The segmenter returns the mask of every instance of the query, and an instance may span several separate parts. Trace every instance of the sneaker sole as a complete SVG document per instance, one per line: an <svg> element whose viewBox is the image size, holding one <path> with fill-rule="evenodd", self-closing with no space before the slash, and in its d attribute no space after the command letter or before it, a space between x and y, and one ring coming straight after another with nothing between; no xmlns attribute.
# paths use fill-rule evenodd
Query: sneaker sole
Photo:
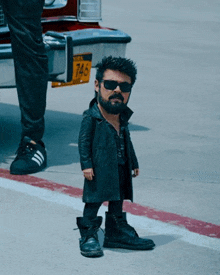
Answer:
<svg viewBox="0 0 220 275"><path fill-rule="evenodd" d="M24 171L14 170L10 170L10 174L15 175L24 175L36 173L43 171L47 166L47 164L45 164L40 167L36 169L27 171L28 170Z"/></svg>
<svg viewBox="0 0 220 275"><path fill-rule="evenodd" d="M151 244L143 246L137 246L126 244L119 243L113 242L111 242L107 241L109 242L104 242L103 247L106 248L117 248L133 250L152 250L155 246L155 244Z"/></svg>

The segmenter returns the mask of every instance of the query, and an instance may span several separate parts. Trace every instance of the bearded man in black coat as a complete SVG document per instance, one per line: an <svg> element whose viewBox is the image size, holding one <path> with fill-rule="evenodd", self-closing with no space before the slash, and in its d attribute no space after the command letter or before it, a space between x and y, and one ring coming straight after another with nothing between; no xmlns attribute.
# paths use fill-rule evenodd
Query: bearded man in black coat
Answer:
<svg viewBox="0 0 220 275"><path fill-rule="evenodd" d="M134 63L129 59L118 57L105 57L97 66L97 70L95 84L95 98L91 101L89 109L85 111L79 135L79 149L81 166L85 179L83 195L83 202L85 202L83 217L77 217L77 223L81 234L80 245L81 255L88 257L98 257L104 255L98 240L97 232L102 222L102 217L97 217L98 210L104 201L109 201L108 212L106 213L105 230L104 247L113 248L121 248L139 250L145 250L152 249L155 245L152 240L139 238L134 228L127 224L126 214L123 210L123 201L126 199L133 201L132 178L139 175L139 168L137 158L132 144L128 127L128 121L133 113L127 105L136 76L137 71Z"/></svg>

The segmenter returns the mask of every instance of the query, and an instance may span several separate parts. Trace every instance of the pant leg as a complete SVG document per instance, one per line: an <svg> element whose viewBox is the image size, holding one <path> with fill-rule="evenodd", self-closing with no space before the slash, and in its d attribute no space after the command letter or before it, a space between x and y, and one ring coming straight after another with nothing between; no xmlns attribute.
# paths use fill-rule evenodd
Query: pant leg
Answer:
<svg viewBox="0 0 220 275"><path fill-rule="evenodd" d="M46 96L48 77L48 60L42 38L41 16L43 9L44 0L1 0L7 20L9 26L12 46L12 50L14 61L16 82L19 104L21 112L22 136L28 136L36 141L42 139L44 131L44 117L46 106Z"/></svg>
<svg viewBox="0 0 220 275"><path fill-rule="evenodd" d="M123 200L119 201L110 201L108 207L108 212L111 214L113 214L117 216L118 217L122 216L123 208Z"/></svg>
<svg viewBox="0 0 220 275"><path fill-rule="evenodd" d="M102 203L86 203L84 207L83 216L84 217L88 218L90 220L95 219L97 216L98 211Z"/></svg>
<svg viewBox="0 0 220 275"><path fill-rule="evenodd" d="M123 210L123 201L126 196L126 186L127 182L126 173L126 165L118 165L119 172L119 176L120 194L120 200L118 201L109 201L108 208L109 213L118 216L122 216Z"/></svg>
<svg viewBox="0 0 220 275"><path fill-rule="evenodd" d="M120 199L123 200L128 197L127 184L127 166L125 165L118 165L119 178L120 192Z"/></svg>

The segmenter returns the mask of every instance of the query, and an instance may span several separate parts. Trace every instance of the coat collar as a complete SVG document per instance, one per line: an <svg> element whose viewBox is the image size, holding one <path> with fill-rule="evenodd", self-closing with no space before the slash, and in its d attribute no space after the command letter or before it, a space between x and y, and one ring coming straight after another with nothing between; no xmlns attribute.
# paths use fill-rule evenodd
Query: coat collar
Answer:
<svg viewBox="0 0 220 275"><path fill-rule="evenodd" d="M96 98L95 98L90 102L89 109L90 113L92 116L93 117L97 119L102 120L104 119L98 107ZM120 114L120 117L123 122L127 124L129 120L133 113L133 112L129 107L125 107L127 108Z"/></svg>

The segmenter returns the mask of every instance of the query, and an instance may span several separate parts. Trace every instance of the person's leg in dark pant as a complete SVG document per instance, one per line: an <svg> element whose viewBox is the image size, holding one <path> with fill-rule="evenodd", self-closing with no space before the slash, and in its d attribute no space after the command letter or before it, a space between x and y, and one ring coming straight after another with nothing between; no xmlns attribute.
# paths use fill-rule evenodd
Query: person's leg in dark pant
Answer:
<svg viewBox="0 0 220 275"><path fill-rule="evenodd" d="M84 209L83 213L83 217L85 217L92 220L93 219L97 217L97 214L100 207L102 203L86 203ZM108 212L117 216L121 216L122 214L122 209L123 201L109 201L108 210Z"/></svg>
<svg viewBox="0 0 220 275"><path fill-rule="evenodd" d="M15 70L16 83L19 102L21 113L22 133L22 137L27 136L35 141L38 141L42 139L44 131L44 117L46 105L46 96L48 77L48 60L42 37L41 17L44 1L40 0L20 0L8 1L2 0L4 10L7 20L9 26Z"/></svg>
<svg viewBox="0 0 220 275"><path fill-rule="evenodd" d="M84 217L85 217L91 220L97 217L97 214L100 207L102 203L86 203L84 207L83 216Z"/></svg>
<svg viewBox="0 0 220 275"><path fill-rule="evenodd" d="M48 77L48 61L42 37L41 17L44 1L42 0L31 0L27 1L23 0L15 0L9 1L5 0L1 0L8 24L9 25L14 62L16 82L19 104L21 112L21 122L22 128L21 143L20 143L16 158L10 168L12 174L26 174L40 171L46 167L46 153L44 145L41 140L44 133L44 117L46 106L46 96Z"/></svg>
<svg viewBox="0 0 220 275"><path fill-rule="evenodd" d="M122 216L122 213L123 201L110 201L109 204L108 208L108 212L111 214L114 214L116 216Z"/></svg>

